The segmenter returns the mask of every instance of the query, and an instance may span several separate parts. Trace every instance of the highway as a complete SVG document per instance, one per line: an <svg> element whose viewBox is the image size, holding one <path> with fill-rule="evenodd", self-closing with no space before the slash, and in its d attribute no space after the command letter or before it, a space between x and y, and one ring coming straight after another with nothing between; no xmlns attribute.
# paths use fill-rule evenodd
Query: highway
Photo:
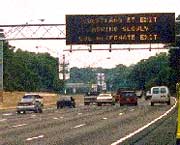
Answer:
<svg viewBox="0 0 180 145"><path fill-rule="evenodd" d="M0 145L109 145L124 137L142 127L166 112L167 110L171 108L173 104L169 106L165 104L158 104L154 106L150 106L148 101L140 100L138 106L120 106L117 104L114 106L108 105L99 107L94 105L90 106L80 106L74 109L72 108L66 108L57 110L55 107L44 109L42 114L35 113L17 114L15 110L11 110L0 111ZM172 111L170 114L163 119L157 122L157 125L154 124L144 131L128 139L120 144L154 144L163 144L163 141L168 142L174 143L175 122L177 113L176 111ZM156 143L156 139L161 142Z"/></svg>

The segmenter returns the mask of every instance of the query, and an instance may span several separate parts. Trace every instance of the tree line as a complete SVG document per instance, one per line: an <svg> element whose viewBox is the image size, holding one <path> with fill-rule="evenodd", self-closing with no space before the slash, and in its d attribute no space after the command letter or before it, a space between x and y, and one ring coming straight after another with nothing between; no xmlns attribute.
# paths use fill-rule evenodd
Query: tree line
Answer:
<svg viewBox="0 0 180 145"><path fill-rule="evenodd" d="M8 42L4 42L3 51L3 89L6 91L49 91L47 92L61 91L63 88L63 82L59 80L58 67L58 62L57 58L55 58L51 57L48 53L39 53L37 54L33 52L23 51L19 49L15 52L15 48L9 45Z"/></svg>

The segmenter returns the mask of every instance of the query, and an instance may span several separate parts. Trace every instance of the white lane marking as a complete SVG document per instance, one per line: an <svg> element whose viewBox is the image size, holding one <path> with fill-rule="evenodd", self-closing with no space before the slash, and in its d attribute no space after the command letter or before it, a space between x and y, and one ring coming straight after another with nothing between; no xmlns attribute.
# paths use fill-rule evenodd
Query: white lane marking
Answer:
<svg viewBox="0 0 180 145"><path fill-rule="evenodd" d="M36 115L31 115L31 117L36 117Z"/></svg>
<svg viewBox="0 0 180 145"><path fill-rule="evenodd" d="M175 101L175 104L167 111L162 115L152 121L144 126L140 128L129 134L122 138L121 138L115 142L110 145L118 145L129 138L133 136L142 131L151 125L155 123L159 120L163 118L163 117L168 115L176 106L177 102L175 98L174 97Z"/></svg>
<svg viewBox="0 0 180 145"><path fill-rule="evenodd" d="M134 111L136 109L132 109L129 111Z"/></svg>
<svg viewBox="0 0 180 145"><path fill-rule="evenodd" d="M122 111L121 113L120 111L119 116L123 115Z"/></svg>
<svg viewBox="0 0 180 145"><path fill-rule="evenodd" d="M57 120L60 118L55 117L52 119Z"/></svg>
<svg viewBox="0 0 180 145"><path fill-rule="evenodd" d="M65 117L60 117L62 119Z"/></svg>
<svg viewBox="0 0 180 145"><path fill-rule="evenodd" d="M107 118L102 118L105 120L107 120Z"/></svg>
<svg viewBox="0 0 180 145"><path fill-rule="evenodd" d="M1 114L5 116L10 116L14 114L10 113L4 113L6 114Z"/></svg>
<svg viewBox="0 0 180 145"><path fill-rule="evenodd" d="M11 126L15 128L25 126L28 124L20 124L18 125L17 125Z"/></svg>
<svg viewBox="0 0 180 145"><path fill-rule="evenodd" d="M0 122L6 121L8 119L1 119Z"/></svg>
<svg viewBox="0 0 180 145"><path fill-rule="evenodd" d="M42 138L45 136L43 135L39 135L39 136L28 138L27 137L26 141L30 141L35 139Z"/></svg>
<svg viewBox="0 0 180 145"><path fill-rule="evenodd" d="M77 128L87 125L85 124L79 124L81 125L77 125L72 128Z"/></svg>
<svg viewBox="0 0 180 145"><path fill-rule="evenodd" d="M78 113L78 115L81 115L83 113Z"/></svg>

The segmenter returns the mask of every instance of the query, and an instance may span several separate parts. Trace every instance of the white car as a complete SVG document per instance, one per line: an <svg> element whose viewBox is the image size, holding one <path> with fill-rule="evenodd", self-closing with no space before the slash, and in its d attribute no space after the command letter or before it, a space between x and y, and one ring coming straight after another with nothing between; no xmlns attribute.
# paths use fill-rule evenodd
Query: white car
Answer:
<svg viewBox="0 0 180 145"><path fill-rule="evenodd" d="M166 104L170 105L170 95L169 90L167 86L155 86L157 87L152 87L151 90L151 97L152 95L151 100L151 106L153 106L155 102L156 103L168 103Z"/></svg>
<svg viewBox="0 0 180 145"><path fill-rule="evenodd" d="M115 105L115 100L113 96L109 93L104 93L106 94L100 94L97 98L96 102L98 106L101 106L103 104L108 104Z"/></svg>

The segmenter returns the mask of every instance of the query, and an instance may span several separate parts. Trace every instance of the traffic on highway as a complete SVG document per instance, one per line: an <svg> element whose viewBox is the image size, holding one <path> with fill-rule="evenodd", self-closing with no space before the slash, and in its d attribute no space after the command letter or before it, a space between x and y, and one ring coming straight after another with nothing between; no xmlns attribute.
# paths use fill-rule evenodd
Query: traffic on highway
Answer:
<svg viewBox="0 0 180 145"><path fill-rule="evenodd" d="M71 106L70 104L72 100L67 95L66 99L69 99L69 103L63 103L64 107L61 107L59 101L65 99L57 99L57 106L54 105L50 107L43 108L43 113L37 113L37 111L29 110L28 112L23 110L21 114L19 114L19 108L17 105L17 110L12 109L10 110L0 110L0 144L4 145L7 144L27 145L31 145L62 144L93 144L97 145L120 144L130 144L149 143L153 138L154 143L157 142L162 142L165 135L169 140L164 140L163 144L168 144L175 143L175 139L174 134L175 128L174 123L176 116L176 112L173 108L176 102L175 98L171 98L171 105L157 103L155 106L151 106L150 100L146 100L142 97L137 99L137 104L127 104L122 105L119 101L114 103L114 106L109 100L109 95L107 98L108 105L107 103L98 106L99 101L97 99L97 103L88 105L80 104L76 104L76 107ZM168 123L170 122L168 132L163 134L162 138L158 137L157 136L160 130L162 129L160 124L164 125L163 124L164 120ZM127 94L125 98L129 101L130 97L137 97L130 91L126 91L122 90L124 96L125 91ZM171 109L171 111L162 119L157 119L165 113ZM148 132L152 131L156 132L151 136ZM137 133L134 133L143 127L143 130ZM103 100L106 99L103 93ZM78 102L75 97L74 98L75 102ZM155 120L156 120L152 125L151 122ZM33 101L28 97L29 101ZM148 124L148 128L144 127ZM26 109L28 104L26 104L25 107ZM167 121L171 118L172 121ZM101 98L102 94L99 95ZM83 95L80 97L84 97ZM134 134L130 136L130 134Z"/></svg>

